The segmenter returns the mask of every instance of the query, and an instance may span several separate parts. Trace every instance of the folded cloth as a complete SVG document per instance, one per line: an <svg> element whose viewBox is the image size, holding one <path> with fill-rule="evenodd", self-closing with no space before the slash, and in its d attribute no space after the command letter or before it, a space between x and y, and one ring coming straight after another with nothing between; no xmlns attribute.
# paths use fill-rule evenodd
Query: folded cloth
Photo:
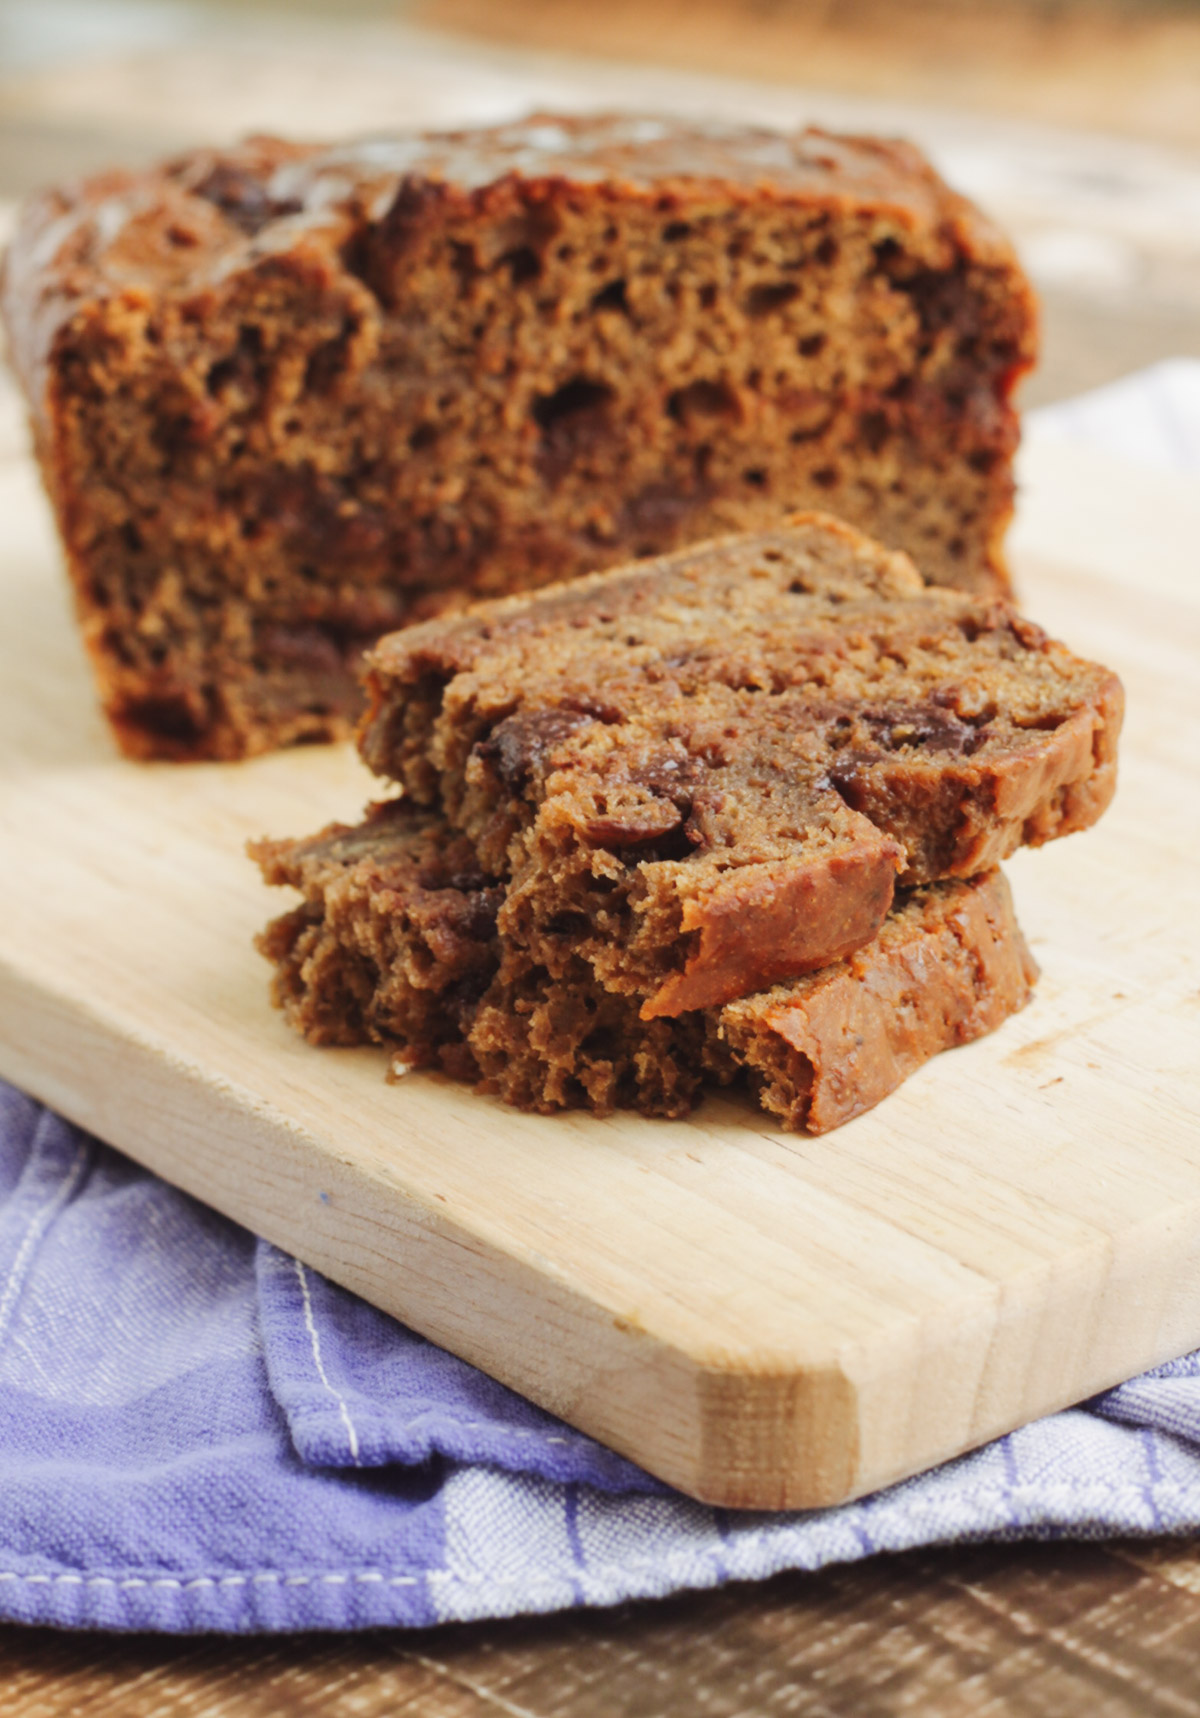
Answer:
<svg viewBox="0 0 1200 1718"><path fill-rule="evenodd" d="M104 1147L9 1087L0 1091L0 1619L108 1629L252 1632L422 1624L619 1602L951 1540L1200 1530L1200 1352L1161 1367L1078 1408L1046 1418L935 1471L839 1509L787 1514L728 1512L696 1504ZM1175 371L1167 394L1176 410L1195 370Z"/></svg>

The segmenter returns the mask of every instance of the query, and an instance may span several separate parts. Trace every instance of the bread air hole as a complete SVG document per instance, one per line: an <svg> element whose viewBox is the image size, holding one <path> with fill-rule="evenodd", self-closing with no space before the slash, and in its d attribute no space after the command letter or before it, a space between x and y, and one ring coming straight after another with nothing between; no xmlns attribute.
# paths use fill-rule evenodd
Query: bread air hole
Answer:
<svg viewBox="0 0 1200 1718"><path fill-rule="evenodd" d="M747 315L753 318L763 317L783 308L797 296L799 289L795 283L785 281L774 283L764 283L752 287L746 297L744 305Z"/></svg>
<svg viewBox="0 0 1200 1718"><path fill-rule="evenodd" d="M535 420L544 432L549 432L565 420L600 409L610 403L614 396L612 388L607 385L578 375L548 395L537 396L532 409Z"/></svg>
<svg viewBox="0 0 1200 1718"><path fill-rule="evenodd" d="M672 392L667 401L667 413L676 421L686 423L688 419L699 416L732 418L740 416L740 406L736 392L727 382L712 380L698 380Z"/></svg>
<svg viewBox="0 0 1200 1718"><path fill-rule="evenodd" d="M619 278L609 282L594 295L591 301L591 310L612 310L627 314L629 309L627 298L626 282L624 278Z"/></svg>

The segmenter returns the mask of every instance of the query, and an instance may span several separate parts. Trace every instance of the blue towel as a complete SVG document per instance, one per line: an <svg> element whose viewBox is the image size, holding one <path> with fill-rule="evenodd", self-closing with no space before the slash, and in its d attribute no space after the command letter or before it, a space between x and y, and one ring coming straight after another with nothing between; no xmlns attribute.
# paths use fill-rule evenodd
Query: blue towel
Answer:
<svg viewBox="0 0 1200 1718"><path fill-rule="evenodd" d="M1 1084L0 1091L0 1619L114 1629L251 1632L414 1625L615 1602L949 1540L1200 1529L1200 1354L1161 1368L1080 1408L1045 1419L976 1453L856 1504L805 1514L730 1513L693 1503Z"/></svg>

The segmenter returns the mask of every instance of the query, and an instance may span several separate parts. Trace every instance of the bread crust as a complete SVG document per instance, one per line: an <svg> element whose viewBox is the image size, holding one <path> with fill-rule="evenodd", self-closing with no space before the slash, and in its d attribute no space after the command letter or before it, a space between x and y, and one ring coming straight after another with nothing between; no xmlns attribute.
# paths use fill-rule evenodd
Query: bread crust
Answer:
<svg viewBox="0 0 1200 1718"><path fill-rule="evenodd" d="M873 1107L935 1054L991 1032L1028 1001L1039 973L1016 921L1007 881L998 869L967 881L918 891L898 907L873 942L834 967L768 993L728 1003L716 1024L719 1038L750 1072L762 1104L790 1130L825 1133Z"/></svg>

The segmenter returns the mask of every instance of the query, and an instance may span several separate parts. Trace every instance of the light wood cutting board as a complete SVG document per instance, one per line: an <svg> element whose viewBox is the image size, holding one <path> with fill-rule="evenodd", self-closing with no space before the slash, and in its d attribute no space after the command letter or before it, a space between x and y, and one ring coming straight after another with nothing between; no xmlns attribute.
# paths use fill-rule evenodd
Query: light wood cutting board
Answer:
<svg viewBox="0 0 1200 1718"><path fill-rule="evenodd" d="M1122 786L1101 827L1012 862L1017 907L1044 973L1034 1004L990 1039L940 1057L871 1115L817 1141L780 1134L748 1100L710 1099L690 1122L523 1116L428 1073L385 1085L382 1053L308 1048L267 1005L267 971L250 938L285 897L265 890L241 850L247 836L300 833L361 810L371 782L348 748L303 750L234 766L138 766L118 760L96 712L36 478L21 457L0 464L0 1072L143 1163L700 1499L737 1507L815 1506L840 1501L921 1469L1200 1343L1200 563L1200 492L1044 443L1029 450L1017 560L1027 608L1054 631L1121 671L1130 697Z"/></svg>

